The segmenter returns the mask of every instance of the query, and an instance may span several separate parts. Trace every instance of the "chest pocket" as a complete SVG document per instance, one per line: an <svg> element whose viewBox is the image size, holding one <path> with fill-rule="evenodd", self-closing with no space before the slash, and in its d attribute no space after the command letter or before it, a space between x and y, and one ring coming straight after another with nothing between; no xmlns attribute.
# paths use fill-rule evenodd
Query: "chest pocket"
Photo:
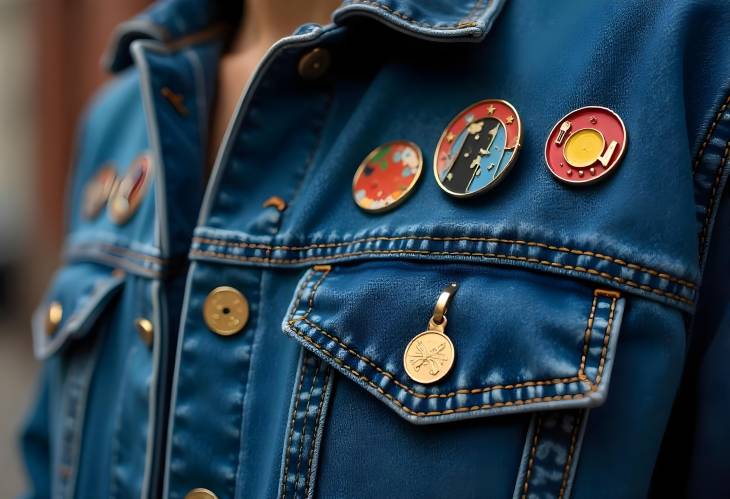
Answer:
<svg viewBox="0 0 730 499"><path fill-rule="evenodd" d="M283 325L284 332L300 342L305 352L300 371L305 389L311 379L321 378L323 396L315 389L310 389L302 408L329 396L329 413L313 438L322 440L315 464L321 475L320 496L370 497L387 495L396 486L400 497L448 496L459 497L501 497L541 491L540 496L550 497L550 483L530 486L530 473L555 484L554 495L565 497L572 460L587 409L601 405L606 398L625 304L617 291L596 288L582 282L525 270L456 263L438 264L401 261L379 261L359 264L315 267L303 276ZM414 381L406 374L404 351L413 337L426 330L439 294L451 281L460 285L449 306L445 332L454 344L455 360L449 374L428 386ZM552 444L557 456L536 456L537 438ZM317 471L310 466L302 482L308 496ZM345 480L333 480L334 470L349 477ZM417 479L404 481L397 478L416 472ZM314 371L335 373L332 381ZM298 484L289 477L290 490ZM550 467L556 468L550 480Z"/></svg>
<svg viewBox="0 0 730 499"><path fill-rule="evenodd" d="M124 275L100 265L89 263L77 263L68 265L57 272L42 302L33 314L32 325L34 353L38 359L46 359L59 352L63 352L69 345L89 335L95 324L113 299L121 290L124 280Z"/></svg>

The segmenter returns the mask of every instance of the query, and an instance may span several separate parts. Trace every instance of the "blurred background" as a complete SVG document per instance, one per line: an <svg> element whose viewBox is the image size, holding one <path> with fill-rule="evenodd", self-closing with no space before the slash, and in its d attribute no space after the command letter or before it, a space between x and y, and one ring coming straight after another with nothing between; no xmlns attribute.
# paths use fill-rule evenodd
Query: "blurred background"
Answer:
<svg viewBox="0 0 730 499"><path fill-rule="evenodd" d="M30 402L39 366L33 358L29 323L31 312L42 296L46 283L58 263L64 230L64 209L66 181L69 171L76 121L88 98L107 77L99 62L113 28L145 7L149 0L0 0L0 67L3 73L0 83L0 498L11 498L23 490L25 478L19 461L17 449L17 430Z"/></svg>

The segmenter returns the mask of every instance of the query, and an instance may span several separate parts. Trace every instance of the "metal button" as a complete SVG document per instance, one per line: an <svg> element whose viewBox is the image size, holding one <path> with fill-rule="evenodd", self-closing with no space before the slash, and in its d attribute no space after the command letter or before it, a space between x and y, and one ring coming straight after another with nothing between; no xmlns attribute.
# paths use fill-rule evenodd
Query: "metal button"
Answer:
<svg viewBox="0 0 730 499"><path fill-rule="evenodd" d="M217 496L211 491L207 489L203 488L198 488L190 490L186 495L184 499L217 499Z"/></svg>
<svg viewBox="0 0 730 499"><path fill-rule="evenodd" d="M151 347L153 342L153 337L154 330L153 325L151 321L145 318L137 318L134 322L140 337L145 344L149 347Z"/></svg>
<svg viewBox="0 0 730 499"><path fill-rule="evenodd" d="M50 303L46 322L46 331L48 335L52 335L56 330L61 322L63 317L63 308L60 302L55 301Z"/></svg>
<svg viewBox="0 0 730 499"><path fill-rule="evenodd" d="M237 290L229 286L222 286L216 288L209 293L204 303L203 310L204 319L208 327L215 333L225 336L233 335L244 329L249 317L249 305L245 297Z"/></svg>
<svg viewBox="0 0 730 499"><path fill-rule="evenodd" d="M323 76L329 69L331 62L331 54L327 49L319 48L314 48L313 50L303 55L298 64L298 71L300 76L305 80L310 81L315 80Z"/></svg>

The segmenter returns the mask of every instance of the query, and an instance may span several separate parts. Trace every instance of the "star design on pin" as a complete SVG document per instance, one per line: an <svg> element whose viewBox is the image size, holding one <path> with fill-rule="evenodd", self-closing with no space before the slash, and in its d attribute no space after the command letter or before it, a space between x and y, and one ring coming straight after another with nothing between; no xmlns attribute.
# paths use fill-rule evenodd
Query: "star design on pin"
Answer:
<svg viewBox="0 0 730 499"><path fill-rule="evenodd" d="M507 117L506 120L505 119L507 125L511 125L514 121L514 116L511 115Z"/></svg>
<svg viewBox="0 0 730 499"><path fill-rule="evenodd" d="M446 135L446 139L449 143L453 142L453 141L455 137L453 133L451 132L450 132Z"/></svg>
<svg viewBox="0 0 730 499"><path fill-rule="evenodd" d="M591 124L596 124L598 120L597 119L595 116L591 116L590 119Z"/></svg>
<svg viewBox="0 0 730 499"><path fill-rule="evenodd" d="M491 103L487 109L487 110L490 115L493 115L496 109Z"/></svg>

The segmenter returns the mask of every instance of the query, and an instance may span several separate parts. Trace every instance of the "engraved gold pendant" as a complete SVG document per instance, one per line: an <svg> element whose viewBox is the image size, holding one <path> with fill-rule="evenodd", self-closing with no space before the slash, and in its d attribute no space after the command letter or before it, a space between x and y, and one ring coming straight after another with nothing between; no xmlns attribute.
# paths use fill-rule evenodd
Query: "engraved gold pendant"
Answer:
<svg viewBox="0 0 730 499"><path fill-rule="evenodd" d="M441 293L434 308L433 314L429 321L427 329L414 337L408 344L404 352L403 361L406 372L410 378L419 383L426 384L434 383L442 379L450 372L455 360L455 350L452 342L445 332L447 322L446 313L449 303L458 288L457 283L451 283Z"/></svg>

